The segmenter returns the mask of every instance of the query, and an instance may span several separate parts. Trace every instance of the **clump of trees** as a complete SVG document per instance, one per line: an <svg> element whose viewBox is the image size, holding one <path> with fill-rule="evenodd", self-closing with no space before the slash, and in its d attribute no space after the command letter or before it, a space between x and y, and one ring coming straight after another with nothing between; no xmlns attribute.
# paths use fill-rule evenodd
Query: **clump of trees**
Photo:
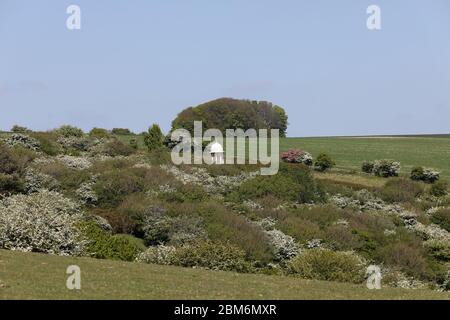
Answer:
<svg viewBox="0 0 450 320"><path fill-rule="evenodd" d="M236 129L238 128L246 130L251 128L256 129L279 129L281 137L285 137L288 123L288 116L283 108L266 101L260 101L240 100L228 98L222 98L216 100L210 101L195 107L190 107L183 110L172 122L172 130L180 128L188 129L193 134L194 126L194 121L202 121L204 129L213 128L221 130L223 133L227 129Z"/></svg>

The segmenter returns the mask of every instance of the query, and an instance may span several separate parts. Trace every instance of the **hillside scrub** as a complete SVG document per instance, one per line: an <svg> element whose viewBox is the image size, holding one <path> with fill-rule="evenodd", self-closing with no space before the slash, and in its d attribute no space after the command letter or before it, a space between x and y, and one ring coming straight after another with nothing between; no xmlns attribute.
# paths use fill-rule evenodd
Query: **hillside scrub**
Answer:
<svg viewBox="0 0 450 320"><path fill-rule="evenodd" d="M282 274L313 279L360 282L365 278L360 273L367 262L383 266L383 273L392 285L410 287L421 285L442 289L446 287L449 256L448 209L450 202L446 185L437 182L432 185L401 177L385 177L384 172L397 172L379 165L380 177L359 174L354 170L339 168L323 172L317 172L318 160L330 158L318 156L314 167L299 163L281 162L278 174L271 176L260 176L258 165L218 166L172 165L169 152L164 148L133 148L129 146L129 139L137 139L142 146L144 137L127 133L125 138L99 129L87 134L76 128L65 126L51 132L28 132L19 134L31 137L8 140L11 135L6 135L0 144L0 248L78 256L83 255L104 259L134 261L242 272Z"/></svg>

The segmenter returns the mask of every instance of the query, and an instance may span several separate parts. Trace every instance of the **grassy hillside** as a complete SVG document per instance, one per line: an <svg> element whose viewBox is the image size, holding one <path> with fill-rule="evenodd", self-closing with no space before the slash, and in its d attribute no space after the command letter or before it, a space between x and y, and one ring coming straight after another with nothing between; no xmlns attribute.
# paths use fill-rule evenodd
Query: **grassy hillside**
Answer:
<svg viewBox="0 0 450 320"><path fill-rule="evenodd" d="M62 257L0 250L0 299L450 299L450 294L424 290L412 290L385 288L378 290L369 290L362 285L306 280L291 277L245 274L142 264L83 258ZM73 264L81 267L81 290L66 290L66 267Z"/></svg>

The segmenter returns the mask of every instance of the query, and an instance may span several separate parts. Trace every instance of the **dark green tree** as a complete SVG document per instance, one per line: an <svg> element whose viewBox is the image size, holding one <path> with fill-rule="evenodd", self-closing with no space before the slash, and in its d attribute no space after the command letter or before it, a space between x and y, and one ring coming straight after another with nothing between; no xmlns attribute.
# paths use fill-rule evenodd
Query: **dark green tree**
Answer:
<svg viewBox="0 0 450 320"><path fill-rule="evenodd" d="M158 124L153 124L149 129L147 134L146 134L144 138L144 142L148 149L151 151L159 149L163 147L163 142L164 136Z"/></svg>
<svg viewBox="0 0 450 320"><path fill-rule="evenodd" d="M194 121L202 121L204 130L210 128L220 129L223 133L227 129L241 129L245 130L250 129L279 129L281 138L286 135L287 125L287 116L283 108L266 101L260 101L240 100L228 98L223 98L210 101L195 107L190 107L183 110L172 122L172 130L183 128L193 133L193 129Z"/></svg>

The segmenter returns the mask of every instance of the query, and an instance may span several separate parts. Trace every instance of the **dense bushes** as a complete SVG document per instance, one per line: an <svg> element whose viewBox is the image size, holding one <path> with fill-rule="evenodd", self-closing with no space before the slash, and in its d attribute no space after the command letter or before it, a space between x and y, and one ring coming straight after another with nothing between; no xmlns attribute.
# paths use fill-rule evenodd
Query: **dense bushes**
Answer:
<svg viewBox="0 0 450 320"><path fill-rule="evenodd" d="M132 147L127 145L116 139L113 139L104 145L104 154L105 154L112 157L119 156L128 156L134 153L136 151Z"/></svg>
<svg viewBox="0 0 450 320"><path fill-rule="evenodd" d="M138 254L144 251L145 247L142 241L129 235L120 234L112 235L104 230L97 224L89 221L80 223L78 227L81 231L83 235L87 240L86 249L86 254L92 257L103 259L110 259L117 260L132 261L136 258Z"/></svg>
<svg viewBox="0 0 450 320"><path fill-rule="evenodd" d="M374 162L366 161L364 161L362 165L362 172L370 174L374 173L373 172L374 166Z"/></svg>
<svg viewBox="0 0 450 320"><path fill-rule="evenodd" d="M89 132L89 136L96 138L103 139L101 138L106 138L106 139L110 137L110 134L108 130L101 128L94 128Z"/></svg>
<svg viewBox="0 0 450 320"><path fill-rule="evenodd" d="M264 264L273 260L273 249L263 229L253 223L251 223L243 216L224 208L220 203L208 202L200 205L191 205L189 211L193 211L203 218L204 226L210 240L221 242L228 242L244 250L248 259ZM182 211L187 209L187 205L185 208L179 208L180 214L189 215L188 211Z"/></svg>
<svg viewBox="0 0 450 320"><path fill-rule="evenodd" d="M250 264L245 259L245 252L235 246L225 243L206 241L197 242L177 248L171 247L152 247L138 256L137 260L143 262L149 263L170 264L185 267L200 267L215 270L231 271L244 272L248 272L251 268Z"/></svg>
<svg viewBox="0 0 450 320"><path fill-rule="evenodd" d="M431 215L431 221L449 232L450 232L450 208L445 208L447 209L442 209L438 210Z"/></svg>
<svg viewBox="0 0 450 320"><path fill-rule="evenodd" d="M400 167L400 163L392 160L376 160L374 164L373 171L373 172L376 176L385 177L392 177L397 176L399 175Z"/></svg>
<svg viewBox="0 0 450 320"><path fill-rule="evenodd" d="M421 245L417 242L396 242L394 243L387 243L384 247L380 248L380 259L389 265L393 266L397 266L401 268L401 270L412 276L422 277L425 276L427 267L427 262L424 256L424 250Z"/></svg>
<svg viewBox="0 0 450 320"><path fill-rule="evenodd" d="M373 162L365 161L362 165L362 171L366 173L373 174L380 177L395 177L399 175L400 169L400 163L393 160L382 159L384 160L376 160Z"/></svg>
<svg viewBox="0 0 450 320"><path fill-rule="evenodd" d="M440 181L433 184L430 189L430 194L437 197L441 197L447 195L448 193L448 183L441 181Z"/></svg>
<svg viewBox="0 0 450 320"><path fill-rule="evenodd" d="M81 213L77 204L58 193L44 190L40 192L29 195L15 195L0 201L0 248L15 250L37 252L42 252L61 255L81 255L84 251L84 243L80 236L76 226L81 217Z"/></svg>
<svg viewBox="0 0 450 320"><path fill-rule="evenodd" d="M403 178L397 178L388 181L380 191L380 195L383 200L390 202L408 202L413 201L417 197L425 191L422 185L416 182Z"/></svg>
<svg viewBox="0 0 450 320"><path fill-rule="evenodd" d="M106 172L99 177L97 181L93 186L93 189L98 196L98 203L104 206L116 206L128 195L134 193L143 191L144 187L144 180L140 173L141 171L137 168L129 168L120 170L117 169Z"/></svg>
<svg viewBox="0 0 450 320"><path fill-rule="evenodd" d="M133 133L132 131L126 128L113 128L111 131L112 134L119 135L132 135Z"/></svg>
<svg viewBox="0 0 450 320"><path fill-rule="evenodd" d="M365 263L361 258L350 252L345 252L333 251L325 249L315 249L311 250L306 250L301 252L288 263L288 272L305 278L332 281L360 283L364 280L365 267Z"/></svg>
<svg viewBox="0 0 450 320"><path fill-rule="evenodd" d="M60 146L56 143L56 137L54 133L48 132L35 132L31 134L31 138L32 137L38 141L40 145L40 151L41 151L50 156L54 156L58 155L62 151Z"/></svg>
<svg viewBox="0 0 450 320"><path fill-rule="evenodd" d="M59 136L67 138L72 137L80 137L84 136L84 132L79 128L72 126L68 125L64 125L54 130L55 134L56 134Z"/></svg>
<svg viewBox="0 0 450 320"><path fill-rule="evenodd" d="M9 193L15 193L23 191L25 182L23 175L25 171L26 166L32 161L35 155L32 151L19 147L10 148L0 145L0 194Z"/></svg>
<svg viewBox="0 0 450 320"><path fill-rule="evenodd" d="M182 245L206 237L206 234L202 227L202 220L198 217L185 216L171 217L167 216L163 210L156 208L150 208L144 218L142 229L144 233L144 238L146 245L168 244L173 245Z"/></svg>
<svg viewBox="0 0 450 320"><path fill-rule="evenodd" d="M316 201L321 201L325 198L323 192L314 180L310 171L306 166L300 165L292 165L284 164L280 166L279 174L271 176L261 176L245 181L238 189L238 191L234 194L241 199L252 199L265 197L270 195L278 198L305 203Z"/></svg>
<svg viewBox="0 0 450 320"><path fill-rule="evenodd" d="M439 180L440 174L439 172L433 169L420 167L416 167L412 169L410 177L413 180L418 181L422 181L428 183L433 183Z"/></svg>

